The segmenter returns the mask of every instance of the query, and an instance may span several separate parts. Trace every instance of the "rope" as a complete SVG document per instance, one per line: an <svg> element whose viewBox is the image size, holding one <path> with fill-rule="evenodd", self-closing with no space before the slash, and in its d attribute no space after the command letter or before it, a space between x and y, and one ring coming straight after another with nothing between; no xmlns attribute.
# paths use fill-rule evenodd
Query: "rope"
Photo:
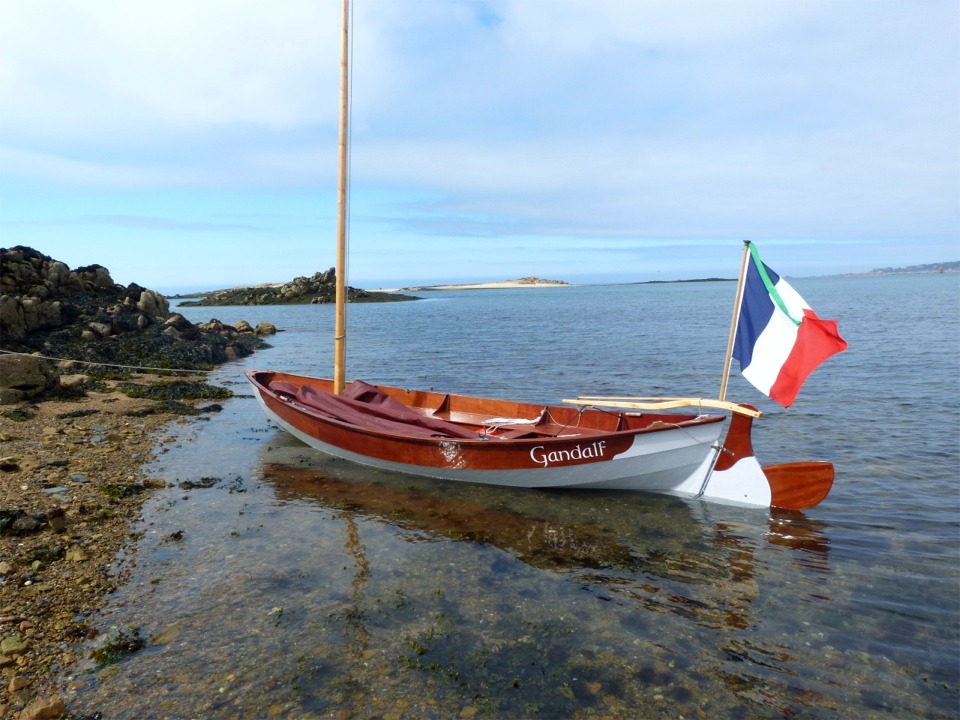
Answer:
<svg viewBox="0 0 960 720"><path fill-rule="evenodd" d="M576 427L579 427L583 414L587 407L579 407L576 416L563 425L557 433L555 437L559 437L561 433L569 427L576 420ZM556 422L552 415L548 406L545 410L547 418L552 421Z"/></svg>
<svg viewBox="0 0 960 720"><path fill-rule="evenodd" d="M118 363L89 361L67 358L59 358L47 356L40 354L26 353L0 349L0 354L9 355L19 355L27 357L38 357L42 359L60 362L70 362L88 365L129 369L134 370L144 370L168 372L195 373L207 373L214 372L214 370L171 368L165 368L144 366L126 365Z"/></svg>

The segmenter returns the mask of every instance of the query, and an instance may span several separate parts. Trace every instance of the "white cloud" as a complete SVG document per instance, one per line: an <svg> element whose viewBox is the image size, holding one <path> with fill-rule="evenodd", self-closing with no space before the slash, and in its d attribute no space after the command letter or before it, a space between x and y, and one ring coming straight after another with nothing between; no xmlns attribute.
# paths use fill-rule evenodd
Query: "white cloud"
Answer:
<svg viewBox="0 0 960 720"><path fill-rule="evenodd" d="M291 0L267 8L263 3L249 0L170 0L160 3L133 3L122 0L35 0L0 5L0 97L3 101L6 132L33 137L45 131L99 143L114 133L137 134L130 124L156 130L245 123L290 128L336 114L335 106L328 109L316 101L316 88L326 85L336 87L337 67L323 53L336 45L336 14L320 3Z"/></svg>
<svg viewBox="0 0 960 720"><path fill-rule="evenodd" d="M827 237L955 234L960 212L960 67L960 8L953 0L806 0L717 2L628 0L419 0L413 3L373 0L356 3L353 172L355 190L395 198L381 205L382 221L452 236L510 232L575 237L694 237L756 234ZM334 181L340 0L288 0L271 6L257 0L171 0L158 4L119 0L32 0L0 3L0 180L113 189L327 187Z"/></svg>

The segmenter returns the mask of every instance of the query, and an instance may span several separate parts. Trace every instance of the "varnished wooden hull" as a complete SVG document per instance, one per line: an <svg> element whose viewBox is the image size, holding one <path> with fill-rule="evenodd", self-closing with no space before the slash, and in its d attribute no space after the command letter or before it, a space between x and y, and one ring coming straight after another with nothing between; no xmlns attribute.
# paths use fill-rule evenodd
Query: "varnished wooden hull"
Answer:
<svg viewBox="0 0 960 720"><path fill-rule="evenodd" d="M269 419L307 444L330 455L388 470L448 480L531 488L595 488L645 490L696 495L712 462L723 425L724 416L699 417L683 414L658 415L608 412L556 406L544 406L379 386L381 390L416 410L477 428L499 428L486 439L418 438L380 432L325 418L269 389L270 381L279 380L330 391L333 381L274 372L248 371L248 377ZM530 420L531 437L506 439L502 436L517 432L517 420Z"/></svg>

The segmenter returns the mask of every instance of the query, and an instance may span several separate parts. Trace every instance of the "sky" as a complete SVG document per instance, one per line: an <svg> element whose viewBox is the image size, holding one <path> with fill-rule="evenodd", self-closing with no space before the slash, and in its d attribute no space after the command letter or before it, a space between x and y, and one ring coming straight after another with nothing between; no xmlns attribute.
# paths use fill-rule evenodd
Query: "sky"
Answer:
<svg viewBox="0 0 960 720"><path fill-rule="evenodd" d="M530 275L578 283L625 282L737 276L743 239L754 240L765 262L783 276L826 275L960 259L960 1L934 0L355 0L352 8L349 285L368 288L506 280ZM72 267L103 264L116 281L171 293L286 281L334 266L341 0L167 0L148 4L117 0L0 0L0 247L27 245Z"/></svg>

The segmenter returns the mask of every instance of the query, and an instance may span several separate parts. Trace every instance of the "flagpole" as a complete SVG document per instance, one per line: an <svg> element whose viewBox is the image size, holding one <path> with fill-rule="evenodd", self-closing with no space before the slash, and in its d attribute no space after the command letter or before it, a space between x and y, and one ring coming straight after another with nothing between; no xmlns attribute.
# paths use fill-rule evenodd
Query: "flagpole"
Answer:
<svg viewBox="0 0 960 720"><path fill-rule="evenodd" d="M729 368L736 336L737 326L741 307L743 290L745 282L747 261L750 250L751 240L745 240L735 300L724 365L724 369L718 399L724 402L729 373Z"/></svg>

